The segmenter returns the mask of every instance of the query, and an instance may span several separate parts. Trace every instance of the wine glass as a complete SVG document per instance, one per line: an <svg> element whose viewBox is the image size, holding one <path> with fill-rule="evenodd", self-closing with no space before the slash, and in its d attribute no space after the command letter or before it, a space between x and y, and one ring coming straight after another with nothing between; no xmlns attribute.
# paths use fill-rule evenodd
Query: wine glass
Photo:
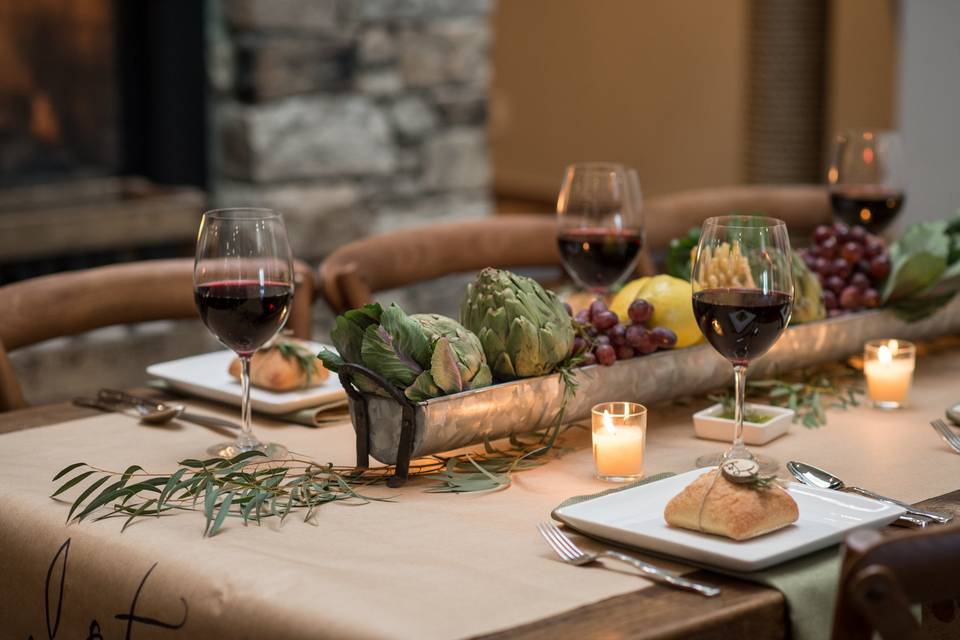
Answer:
<svg viewBox="0 0 960 640"><path fill-rule="evenodd" d="M781 220L757 216L735 215L710 218L703 223L700 239L691 273L693 311L700 329L711 345L733 364L735 376L735 431L732 447L723 454L713 454L697 458L697 466L714 466L731 459L756 460L765 472L776 471L776 462L756 458L743 444L743 418L746 375L748 364L771 348L787 326L791 314L794 289L791 266L791 251L786 224Z"/></svg>
<svg viewBox="0 0 960 640"><path fill-rule="evenodd" d="M241 362L242 407L241 432L234 442L222 443L209 448L207 453L216 457L231 458L243 452L258 450L273 458L285 458L288 449L275 443L265 444L252 435L250 401L250 360L254 353L277 334L287 320L293 293L293 261L283 220L280 214L269 209L233 208L208 211L203 215L198 237L194 270L194 293L201 320L220 342L237 354Z"/></svg>
<svg viewBox="0 0 960 640"><path fill-rule="evenodd" d="M576 163L567 168L557 203L558 227L558 241L563 267L578 285L602 296L632 273L638 263L643 242L643 219L640 187L636 172L618 163Z"/></svg>
<svg viewBox="0 0 960 640"><path fill-rule="evenodd" d="M902 207L905 197L903 178L903 152L899 132L858 130L845 132L837 136L827 177L832 207L836 218L849 225L863 225L870 233L880 233L892 222Z"/></svg>

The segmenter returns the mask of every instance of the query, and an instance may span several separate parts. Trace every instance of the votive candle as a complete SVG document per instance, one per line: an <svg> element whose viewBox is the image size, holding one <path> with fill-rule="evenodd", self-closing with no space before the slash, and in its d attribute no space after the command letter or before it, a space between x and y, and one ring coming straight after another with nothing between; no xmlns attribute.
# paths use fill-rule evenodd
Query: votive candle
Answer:
<svg viewBox="0 0 960 640"><path fill-rule="evenodd" d="M916 349L913 343L901 340L872 340L866 343L864 353L864 373L867 383L868 395L874 407L885 409L896 409L904 406L911 387L915 363Z"/></svg>
<svg viewBox="0 0 960 640"><path fill-rule="evenodd" d="M623 482L634 480L642 477L644 456L647 410L643 405L630 402L613 402L595 405L592 410L592 436L595 471L598 478L606 481Z"/></svg>

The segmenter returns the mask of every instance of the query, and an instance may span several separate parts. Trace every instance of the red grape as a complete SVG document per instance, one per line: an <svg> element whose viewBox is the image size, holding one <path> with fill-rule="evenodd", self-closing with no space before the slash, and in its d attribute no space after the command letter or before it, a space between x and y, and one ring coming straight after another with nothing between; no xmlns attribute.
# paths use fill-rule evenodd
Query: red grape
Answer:
<svg viewBox="0 0 960 640"><path fill-rule="evenodd" d="M816 243L821 243L829 237L833 237L834 233L833 228L827 225L819 225L815 228L813 238Z"/></svg>
<svg viewBox="0 0 960 640"><path fill-rule="evenodd" d="M859 243L863 243L869 234L865 228L859 225L856 225L850 228L849 235L850 240Z"/></svg>
<svg viewBox="0 0 960 640"><path fill-rule="evenodd" d="M604 301L598 298L593 301L589 306L589 316L591 320L595 319L599 314L608 310L608 308Z"/></svg>
<svg viewBox="0 0 960 640"><path fill-rule="evenodd" d="M612 346L608 344L602 344L595 348L595 355L598 362L605 366L611 366L616 360L616 352Z"/></svg>
<svg viewBox="0 0 960 640"><path fill-rule="evenodd" d="M616 356L618 360L624 360L629 359L634 357L635 353L634 349L630 346L625 344L616 348Z"/></svg>
<svg viewBox="0 0 960 640"><path fill-rule="evenodd" d="M585 309L578 312L574 318L577 323L585 325L589 323L590 319L589 318L589 311Z"/></svg>
<svg viewBox="0 0 960 640"><path fill-rule="evenodd" d="M856 287L862 292L869 288L871 283L869 278L863 273L857 272L852 275L849 281L850 284Z"/></svg>
<svg viewBox="0 0 960 640"><path fill-rule="evenodd" d="M649 320L653 313L654 309L652 304L645 300L641 299L636 299L629 306L627 312L630 319L634 324L644 324Z"/></svg>
<svg viewBox="0 0 960 640"><path fill-rule="evenodd" d="M677 336L671 329L664 327L656 327L651 332L651 336L658 347L663 348L669 348L674 346L677 341Z"/></svg>
<svg viewBox="0 0 960 640"><path fill-rule="evenodd" d="M573 354L575 355L581 353L586 350L587 346L587 342L580 336L575 336L573 343Z"/></svg>
<svg viewBox="0 0 960 640"><path fill-rule="evenodd" d="M846 286L842 291L839 298L841 307L845 310L850 311L857 309L861 304L862 300L860 291L854 286Z"/></svg>
<svg viewBox="0 0 960 640"><path fill-rule="evenodd" d="M871 259L870 264L870 275L875 282L881 282L888 276L891 269L889 255L881 254Z"/></svg>
<svg viewBox="0 0 960 640"><path fill-rule="evenodd" d="M807 267L812 270L815 269L816 262L817 258L813 254L813 253L807 250L803 250L801 254L804 262Z"/></svg>
<svg viewBox="0 0 960 640"><path fill-rule="evenodd" d="M853 241L848 241L841 249L841 257L850 265L855 265L863 256L863 249L861 245ZM854 227L858 229L862 227Z"/></svg>
<svg viewBox="0 0 960 640"><path fill-rule="evenodd" d="M570 304L565 302L564 301L563 305L567 312L569 316L573 317L573 310Z"/></svg>
<svg viewBox="0 0 960 640"><path fill-rule="evenodd" d="M844 279L837 275L833 275L828 278L826 282L826 288L832 291L839 296L840 293L846 285Z"/></svg>
<svg viewBox="0 0 960 640"><path fill-rule="evenodd" d="M625 334L627 329L621 324L617 324L607 330L606 334L610 340L610 342L613 346L618 347L627 343Z"/></svg>
<svg viewBox="0 0 960 640"><path fill-rule="evenodd" d="M830 275L832 271L831 262L825 258L821 257L817 257L815 262L815 266L814 270L822 277L826 277Z"/></svg>
<svg viewBox="0 0 960 640"><path fill-rule="evenodd" d="M862 273L869 274L870 272L870 264L869 260L865 259L861 259L856 266L856 270Z"/></svg>
<svg viewBox="0 0 960 640"><path fill-rule="evenodd" d="M580 366L588 366L593 365L597 363L597 358L593 352L587 352L583 357L582 362L581 360Z"/></svg>
<svg viewBox="0 0 960 640"><path fill-rule="evenodd" d="M642 354L649 354L655 352L657 349L657 343L651 332L648 332L640 343L634 348Z"/></svg>
<svg viewBox="0 0 960 640"><path fill-rule="evenodd" d="M832 259L837 256L838 244L836 237L829 237L818 245L818 254L822 257Z"/></svg>
<svg viewBox="0 0 960 640"><path fill-rule="evenodd" d="M610 345L611 343L610 339L607 335L601 334L594 337L594 345Z"/></svg>
<svg viewBox="0 0 960 640"><path fill-rule="evenodd" d="M619 321L618 316L613 311L605 310L598 313L592 313L591 316L594 327L601 331L605 331L616 325Z"/></svg>
<svg viewBox="0 0 960 640"><path fill-rule="evenodd" d="M862 304L868 308L877 308L880 304L880 296L877 290L869 287L862 295Z"/></svg>
<svg viewBox="0 0 960 640"><path fill-rule="evenodd" d="M646 328L641 325L633 324L626 328L626 339L628 344L634 348L638 348L646 338L648 331Z"/></svg>
<svg viewBox="0 0 960 640"><path fill-rule="evenodd" d="M839 243L844 243L850 239L850 227L846 224L842 222L838 222L834 224L834 234L836 238Z"/></svg>
<svg viewBox="0 0 960 640"><path fill-rule="evenodd" d="M842 258L835 258L832 263L832 273L844 279L848 278L850 276L851 270L850 264Z"/></svg>
<svg viewBox="0 0 960 640"><path fill-rule="evenodd" d="M876 236L868 235L864 243L865 255L868 259L879 255L884 252L885 248L884 242Z"/></svg>
<svg viewBox="0 0 960 640"><path fill-rule="evenodd" d="M837 298L834 292L829 289L824 289L822 293L825 308L829 311L837 308L838 303Z"/></svg>

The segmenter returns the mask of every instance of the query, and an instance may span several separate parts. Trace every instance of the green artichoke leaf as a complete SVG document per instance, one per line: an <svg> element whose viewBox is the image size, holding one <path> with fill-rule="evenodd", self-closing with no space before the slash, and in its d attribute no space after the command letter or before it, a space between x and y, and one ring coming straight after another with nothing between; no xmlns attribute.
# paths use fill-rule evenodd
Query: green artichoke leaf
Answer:
<svg viewBox="0 0 960 640"><path fill-rule="evenodd" d="M340 366L347 363L337 353L326 348L321 348L317 356L328 370L335 372L339 371Z"/></svg>
<svg viewBox="0 0 960 640"><path fill-rule="evenodd" d="M381 314L381 324L393 339L394 350L399 354L403 354L416 362L420 369L425 369L430 366L431 350L430 341L421 324L405 314L397 304L392 304Z"/></svg>
<svg viewBox="0 0 960 640"><path fill-rule="evenodd" d="M476 389L488 386L490 386L493 382L491 369L486 362L483 362L471 380L465 384L465 389Z"/></svg>
<svg viewBox="0 0 960 640"><path fill-rule="evenodd" d="M436 385L446 394L458 393L463 390L463 382L458 365L456 353L449 339L445 336L441 336L434 344L430 370L431 375Z"/></svg>
<svg viewBox="0 0 960 640"><path fill-rule="evenodd" d="M364 332L368 326L379 324L382 308L378 303L366 305L357 309L350 310L338 316L335 320L335 326L331 332L331 339L342 359L347 362L358 363L362 362L361 354Z"/></svg>
<svg viewBox="0 0 960 640"><path fill-rule="evenodd" d="M882 298L884 302L897 300L915 293L921 292L936 283L946 269L946 251L941 256L927 251L919 252L903 255L894 263L892 271L888 278L884 289Z"/></svg>
<svg viewBox="0 0 960 640"><path fill-rule="evenodd" d="M407 398L415 402L421 402L442 395L442 392L435 383L430 372L425 370L416 379L404 392Z"/></svg>
<svg viewBox="0 0 960 640"><path fill-rule="evenodd" d="M404 388L413 383L422 370L417 363L408 357L403 357L397 353L392 336L380 325L370 325L365 329L361 351L363 364L372 370L378 373L397 387Z"/></svg>

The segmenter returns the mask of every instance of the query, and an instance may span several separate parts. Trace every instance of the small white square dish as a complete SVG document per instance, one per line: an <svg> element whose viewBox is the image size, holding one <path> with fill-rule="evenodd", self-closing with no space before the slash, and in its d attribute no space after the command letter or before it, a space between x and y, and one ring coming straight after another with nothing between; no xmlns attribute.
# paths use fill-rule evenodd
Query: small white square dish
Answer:
<svg viewBox="0 0 960 640"><path fill-rule="evenodd" d="M662 480L624 490L559 509L554 513L561 521L584 533L635 548L664 554L710 566L744 572L760 570L841 542L847 533L861 528L879 528L892 522L904 513L904 509L856 495L791 483L787 489L798 505L799 521L780 530L739 542L719 536L668 526L662 515L667 502L708 469L698 469Z"/></svg>
<svg viewBox="0 0 960 640"><path fill-rule="evenodd" d="M232 351L224 350L151 365L146 370L149 375L164 381L172 387L182 392L239 406L241 402L241 383L228 374L228 368L235 355ZM321 385L302 390L278 393L251 386L251 406L254 411L275 415L285 414L335 400L342 397L345 393L336 374L331 373L327 380ZM316 353L323 347L334 349L326 345L311 342L306 345Z"/></svg>
<svg viewBox="0 0 960 640"><path fill-rule="evenodd" d="M744 422L743 436L745 444L752 445L763 445L787 433L793 421L795 413L792 409L768 405L748 403L747 408L748 412L756 412L772 416L769 420L762 423ZM726 418L718 417L724 408L718 403L698 412L693 415L695 434L699 438L731 442L734 435L734 420Z"/></svg>

